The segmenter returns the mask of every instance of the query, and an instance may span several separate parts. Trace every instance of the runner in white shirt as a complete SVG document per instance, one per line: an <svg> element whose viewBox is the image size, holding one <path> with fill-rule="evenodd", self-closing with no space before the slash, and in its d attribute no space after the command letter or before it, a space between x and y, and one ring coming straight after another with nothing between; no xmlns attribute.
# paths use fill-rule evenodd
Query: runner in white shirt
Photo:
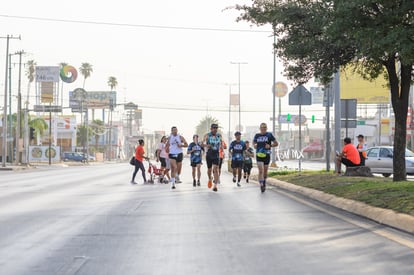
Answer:
<svg viewBox="0 0 414 275"><path fill-rule="evenodd" d="M175 189L176 178L181 170L183 157L183 148L187 148L188 144L184 137L180 136L178 133L177 127L173 126L171 129L171 134L168 139L166 146L166 150L169 154L170 163L171 167L171 189Z"/></svg>

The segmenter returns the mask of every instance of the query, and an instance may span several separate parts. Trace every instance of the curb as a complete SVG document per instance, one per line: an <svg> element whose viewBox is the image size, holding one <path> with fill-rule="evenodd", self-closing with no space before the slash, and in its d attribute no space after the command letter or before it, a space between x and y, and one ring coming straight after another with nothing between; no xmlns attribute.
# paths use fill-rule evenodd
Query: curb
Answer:
<svg viewBox="0 0 414 275"><path fill-rule="evenodd" d="M267 182L273 185L292 192L300 194L312 199L320 202L346 211L357 215L362 216L381 224L396 228L409 233L414 234L414 216L406 214L398 213L392 210L380 208L368 205L364 203L331 195L318 190L304 187L285 182L272 178L267 178Z"/></svg>

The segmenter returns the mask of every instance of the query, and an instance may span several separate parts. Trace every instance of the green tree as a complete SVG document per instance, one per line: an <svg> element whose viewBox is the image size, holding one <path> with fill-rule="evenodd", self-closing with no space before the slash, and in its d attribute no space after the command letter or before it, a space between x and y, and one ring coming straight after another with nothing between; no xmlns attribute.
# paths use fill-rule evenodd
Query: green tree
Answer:
<svg viewBox="0 0 414 275"><path fill-rule="evenodd" d="M83 88L85 88L85 82L87 78L91 76L91 74L93 71L93 66L91 64L87 63L82 63L80 68L79 69L81 74L83 75L84 79L83 84Z"/></svg>
<svg viewBox="0 0 414 275"><path fill-rule="evenodd" d="M95 120L94 119L90 125L91 132L95 139L95 152L99 152L98 147L99 138L106 133L105 125L103 121L98 119Z"/></svg>
<svg viewBox="0 0 414 275"><path fill-rule="evenodd" d="M112 91L116 88L118 84L117 79L116 77L112 76L111 75L108 79L108 82L107 83L111 90Z"/></svg>
<svg viewBox="0 0 414 275"><path fill-rule="evenodd" d="M25 75L27 76L28 80L27 88L26 103L25 101L26 108L28 108L29 102L30 90L31 84L34 80L35 78L35 72L36 62L33 60L29 60L28 62L27 60L27 65Z"/></svg>
<svg viewBox="0 0 414 275"><path fill-rule="evenodd" d="M242 12L238 20L246 20L258 25L270 24L278 38L275 49L285 65L287 76L299 83L304 83L314 76L320 78L326 83L339 68L345 66L353 66L364 78L372 80L383 75L389 82L391 94L391 100L395 116L394 155L393 161L394 173L394 181L406 180L405 154L406 142L406 126L409 92L413 72L414 58L414 2L409 0L322 0L316 1L296 0L286 1L282 0L266 1L255 0L251 5L240 5L235 7Z"/></svg>
<svg viewBox="0 0 414 275"><path fill-rule="evenodd" d="M39 118L30 119L29 124L30 128L33 128L36 137L35 144L37 145L41 145L41 138L44 133L48 128L48 123L42 118L37 117Z"/></svg>
<svg viewBox="0 0 414 275"><path fill-rule="evenodd" d="M209 115L207 115L203 118L202 118L198 125L196 127L195 132L196 130L195 134L198 134L200 137L201 138L207 133L210 131L211 124L213 124L214 123L219 125L219 131L221 131L221 128L218 120L215 118Z"/></svg>
<svg viewBox="0 0 414 275"><path fill-rule="evenodd" d="M86 142L86 140L90 141L94 134L90 126L81 125L77 127L77 146L85 146ZM89 136L86 136L87 135Z"/></svg>

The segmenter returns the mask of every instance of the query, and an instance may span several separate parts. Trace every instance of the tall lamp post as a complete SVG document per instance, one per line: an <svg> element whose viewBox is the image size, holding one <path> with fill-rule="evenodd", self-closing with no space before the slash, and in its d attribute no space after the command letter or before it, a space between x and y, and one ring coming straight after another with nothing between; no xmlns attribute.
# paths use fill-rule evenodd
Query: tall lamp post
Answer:
<svg viewBox="0 0 414 275"><path fill-rule="evenodd" d="M239 114L238 123L239 121L238 130L241 131L242 131L241 126L241 99L241 94L240 90L241 90L240 86L241 72L241 65L249 64L246 62L229 62L233 65L238 65L238 86L239 102L238 101L239 108L238 112Z"/></svg>
<svg viewBox="0 0 414 275"><path fill-rule="evenodd" d="M21 39L21 37L15 37L12 35L8 35L5 37L0 37L6 39L6 62L5 71L4 96L3 117L3 129L2 150L2 167L6 167L7 149L7 135L8 137L7 128L7 101L8 79L8 75L9 57L8 59L9 53L9 40L12 39Z"/></svg>

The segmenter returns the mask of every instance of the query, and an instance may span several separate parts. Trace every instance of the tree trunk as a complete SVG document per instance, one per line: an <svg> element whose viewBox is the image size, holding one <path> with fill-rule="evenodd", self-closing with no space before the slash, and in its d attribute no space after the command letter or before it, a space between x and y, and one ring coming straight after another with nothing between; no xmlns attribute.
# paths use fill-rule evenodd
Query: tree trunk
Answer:
<svg viewBox="0 0 414 275"><path fill-rule="evenodd" d="M394 58L390 58L386 65L389 77L391 89L391 99L395 117L395 130L394 139L393 162L393 181L406 181L406 164L405 160L406 140L406 125L408 108L409 94L411 78L411 71L412 73L411 65L401 65L401 82L399 81L396 68L396 63Z"/></svg>

